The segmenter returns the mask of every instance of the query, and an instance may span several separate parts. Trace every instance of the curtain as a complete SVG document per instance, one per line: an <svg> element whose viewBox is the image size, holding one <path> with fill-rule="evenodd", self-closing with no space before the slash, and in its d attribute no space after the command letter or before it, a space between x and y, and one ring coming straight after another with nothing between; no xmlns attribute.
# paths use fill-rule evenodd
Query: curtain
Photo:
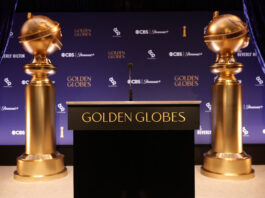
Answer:
<svg viewBox="0 0 265 198"><path fill-rule="evenodd" d="M4 54L8 44L9 38L13 23L13 20L18 0L0 0L0 62L1 64L3 54Z"/></svg>
<svg viewBox="0 0 265 198"><path fill-rule="evenodd" d="M265 61L264 63L265 57L265 1L261 0L243 0L243 4L244 14L246 18L247 23L249 27L250 36L254 45L257 55L259 62L264 73L265 73Z"/></svg>

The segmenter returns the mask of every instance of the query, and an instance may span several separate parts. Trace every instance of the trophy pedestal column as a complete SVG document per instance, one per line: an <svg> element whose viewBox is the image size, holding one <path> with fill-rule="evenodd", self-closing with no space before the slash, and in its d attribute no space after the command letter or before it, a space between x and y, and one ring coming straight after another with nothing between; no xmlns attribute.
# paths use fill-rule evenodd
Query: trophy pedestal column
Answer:
<svg viewBox="0 0 265 198"><path fill-rule="evenodd" d="M212 86L212 149L204 154L204 162L200 172L207 176L222 179L230 179L234 180L249 179L254 177L254 171L251 167L251 156L247 155L243 150L242 123L242 90L241 85L234 76L234 69L238 69L240 71L240 66L237 66L230 70L226 68L226 72L221 72L215 83ZM221 68L212 67L213 71L221 70Z"/></svg>
<svg viewBox="0 0 265 198"><path fill-rule="evenodd" d="M56 89L49 79L48 74L55 72L55 67L51 65L42 66L30 64L25 66L26 73L34 75L30 83L26 88L26 152L17 158L17 169L14 174L14 178L21 181L39 181L55 179L67 175L67 171L64 165L64 155L63 155L56 151L56 114L55 110L56 104Z"/></svg>

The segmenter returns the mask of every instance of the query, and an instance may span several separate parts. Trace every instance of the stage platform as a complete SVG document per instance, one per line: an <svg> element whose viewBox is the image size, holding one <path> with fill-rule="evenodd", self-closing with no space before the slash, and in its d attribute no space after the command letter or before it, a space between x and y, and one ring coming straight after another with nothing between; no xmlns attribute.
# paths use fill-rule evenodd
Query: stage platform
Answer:
<svg viewBox="0 0 265 198"><path fill-rule="evenodd" d="M13 180L12 176L16 166L0 166L0 197L3 198L48 198L73 198L73 166L67 166L68 172L68 176L59 180L49 182L29 183L23 183ZM242 181L230 181L218 180L205 177L200 174L200 166L195 166L195 190L196 198L243 198L247 197L256 198L264 198L265 192L265 165L254 165L253 167L256 172L256 177L253 179Z"/></svg>

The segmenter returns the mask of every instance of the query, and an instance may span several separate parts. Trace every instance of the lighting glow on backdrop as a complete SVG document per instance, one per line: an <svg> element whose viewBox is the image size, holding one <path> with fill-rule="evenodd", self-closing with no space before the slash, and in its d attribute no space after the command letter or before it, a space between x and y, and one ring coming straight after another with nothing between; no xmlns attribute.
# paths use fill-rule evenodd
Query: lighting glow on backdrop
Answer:
<svg viewBox="0 0 265 198"><path fill-rule="evenodd" d="M49 57L52 63L57 66L57 73L51 77L57 88L57 145L71 145L73 141L73 132L67 129L67 110L66 101L95 101L128 100L129 95L128 82L128 63L133 62L132 82L134 95L134 100L202 100L201 109L201 128L195 132L195 144L209 144L211 131L210 121L211 111L211 104L210 100L211 86L216 76L209 71L209 66L214 63L216 55L207 48L203 40L204 29L212 17L212 12L155 12L143 13L139 12L133 13L91 13L33 13L47 16L59 22L62 28L62 50L55 53ZM24 51L18 41L19 31L26 19L27 13L16 13L13 29L10 35L9 44L1 65L0 80L0 145L23 145L25 141L25 87L31 77L25 74L23 69L24 65L30 63L33 56ZM250 43L248 47L235 54L236 59L244 64L244 70L236 76L243 83L243 137L244 143L256 144L265 142L265 89L264 84L265 76L260 67L253 47ZM232 12L244 19L242 12Z"/></svg>

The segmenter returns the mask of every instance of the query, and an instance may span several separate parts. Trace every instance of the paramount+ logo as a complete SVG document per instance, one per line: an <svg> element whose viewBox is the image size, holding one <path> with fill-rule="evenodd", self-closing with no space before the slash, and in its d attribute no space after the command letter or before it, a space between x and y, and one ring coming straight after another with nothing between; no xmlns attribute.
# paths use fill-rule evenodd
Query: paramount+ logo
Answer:
<svg viewBox="0 0 265 198"><path fill-rule="evenodd" d="M199 75L175 75L174 78L174 86L177 87L195 87L199 86Z"/></svg>
<svg viewBox="0 0 265 198"><path fill-rule="evenodd" d="M92 86L92 77L90 76L67 76L67 87L72 88L88 88Z"/></svg>

